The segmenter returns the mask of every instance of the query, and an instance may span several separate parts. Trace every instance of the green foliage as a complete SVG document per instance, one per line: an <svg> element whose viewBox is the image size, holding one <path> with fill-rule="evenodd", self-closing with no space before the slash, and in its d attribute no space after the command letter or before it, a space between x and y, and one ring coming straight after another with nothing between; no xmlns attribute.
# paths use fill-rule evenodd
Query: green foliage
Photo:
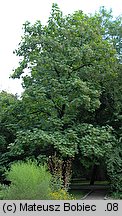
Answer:
<svg viewBox="0 0 122 216"><path fill-rule="evenodd" d="M50 131L44 131L40 129L34 129L33 131L27 130L25 131L27 132L21 131L18 132L14 143L9 144L8 148L9 150L9 156L19 157L20 156L24 158L26 154L27 157L34 155L35 157L39 157L39 155L44 154L48 149L47 156L53 155L52 154L56 151L61 155L64 157L70 156L68 157L73 157L77 151L77 142L78 142L76 133L72 130L66 131L65 133L59 132L61 131L56 131L53 133ZM76 145L73 144L76 143Z"/></svg>
<svg viewBox="0 0 122 216"><path fill-rule="evenodd" d="M47 26L42 26L39 21L32 25L28 22L25 23L24 28L24 35L18 49L15 53L23 59L19 66L15 71L13 75L14 78L19 77L23 74L23 84L25 91L22 96L22 103L24 114L21 113L21 119L20 123L24 129L36 127L46 130L63 130L69 127L76 122L88 121L90 115L100 108L101 104L101 97L103 94L103 88L105 92L111 85L111 79L113 80L117 76L118 66L118 62L116 56L116 52L108 39L104 40L101 33L105 27L101 25L102 19L102 15L87 16L80 11L78 11L71 15L64 17L58 6L54 4L52 10ZM24 75L24 69L29 68L29 75Z"/></svg>
<svg viewBox="0 0 122 216"><path fill-rule="evenodd" d="M103 32L105 39L109 40L109 41L114 44L113 45L117 51L119 60L121 63L122 59L122 55L121 51L122 47L122 28L121 30L122 22L122 17L121 15L116 18L113 18L112 11L113 10L108 11L103 7L101 7L99 11L99 16L101 25L102 25L104 30Z"/></svg>
<svg viewBox="0 0 122 216"><path fill-rule="evenodd" d="M107 162L106 160L107 166L107 170L111 183L111 187L112 191L117 192L115 193L119 193L121 192L122 194L122 147L121 143L117 143L119 144L108 154Z"/></svg>
<svg viewBox="0 0 122 216"><path fill-rule="evenodd" d="M2 132L2 136L4 134L7 141L7 142L12 140L12 138L11 139L9 138L14 136L15 132L17 129L18 128L17 123L17 118L19 115L19 108L20 108L19 103L19 99L18 101L17 95L15 95L8 93L4 91L0 92L0 135ZM18 105L19 107L18 109Z"/></svg>
<svg viewBox="0 0 122 216"><path fill-rule="evenodd" d="M25 157L25 155L28 156L28 157L33 155L38 156L46 149L50 148L50 145L53 145L53 137L51 136L46 132L42 130L36 129L35 129L32 131L28 130L24 132L25 131L21 131L17 132L17 135L14 143L11 143L8 148L10 149L9 154L10 155L17 156L21 156Z"/></svg>
<svg viewBox="0 0 122 216"><path fill-rule="evenodd" d="M36 199L36 200L40 199L41 200L48 199L51 197L49 196L50 190L50 186L51 176L46 169L46 167L42 166L38 167L35 163L30 162L26 163L22 162L19 162L12 165L10 171L6 172L7 178L10 182L11 180L11 184L5 192L4 197L4 199L10 199L19 200L23 199L32 200Z"/></svg>
<svg viewBox="0 0 122 216"><path fill-rule="evenodd" d="M121 200L122 198L122 192L112 192L114 193L110 193L110 197L114 199Z"/></svg>
<svg viewBox="0 0 122 216"><path fill-rule="evenodd" d="M18 109L19 104L19 101L16 95L13 95L4 91L3 91L1 92L0 93L0 154L0 172L1 180L2 182L4 178L3 175L4 173L7 165L9 165L10 160L6 153L7 153L9 143L14 142L16 134L17 129L18 131L19 126L17 122L18 122L18 118L20 109L20 106Z"/></svg>
<svg viewBox="0 0 122 216"><path fill-rule="evenodd" d="M87 124L83 124L81 127L81 124L78 128L78 133L80 137L80 142L79 147L82 155L86 156L84 157L90 157L92 161L93 160L97 162L98 161L104 157L105 157L107 153L111 151L114 145L116 145L116 139L114 135L112 134L113 130L111 127L107 126L97 127L92 126L94 125Z"/></svg>
<svg viewBox="0 0 122 216"><path fill-rule="evenodd" d="M14 78L19 78L23 73L23 85L25 90L22 96L22 106L23 112L20 113L21 117L19 123L24 130L27 129L40 128L45 131L63 131L78 122L79 123L91 121L91 119L99 124L101 115L105 116L105 122L101 121L103 125L111 119L108 113L112 115L113 111L112 105L110 101L114 101L113 94L114 90L110 89L117 75L118 71L118 61L116 57L116 52L111 43L110 39L104 39L102 34L105 34L106 24L101 25L105 18L111 16L102 10L99 14L88 16L79 11L78 11L71 15L65 16L64 17L57 5L53 4L52 11L46 26L42 26L41 22L36 22L33 26L27 21L23 27L24 29L24 35L18 49L14 52L23 59L20 63L20 67L17 68L12 76ZM24 70L29 69L29 73L25 75ZM106 94L109 89L110 94ZM96 117L93 116L96 111Z"/></svg>
<svg viewBox="0 0 122 216"><path fill-rule="evenodd" d="M3 184L0 184L0 200L3 200L5 196L5 194L8 188L9 187Z"/></svg>
<svg viewBox="0 0 122 216"><path fill-rule="evenodd" d="M6 148L6 141L4 136L0 135L0 152L4 152Z"/></svg>

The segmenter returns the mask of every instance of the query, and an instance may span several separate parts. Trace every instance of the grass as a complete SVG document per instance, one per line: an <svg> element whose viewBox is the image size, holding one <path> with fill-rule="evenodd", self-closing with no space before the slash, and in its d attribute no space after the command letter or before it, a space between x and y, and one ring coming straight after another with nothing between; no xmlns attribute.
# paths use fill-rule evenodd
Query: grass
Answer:
<svg viewBox="0 0 122 216"><path fill-rule="evenodd" d="M89 180L85 180L83 181L79 179L80 180L76 179L73 179L71 183L71 185L89 185L90 183L90 181ZM95 180L94 185L107 185L110 183L107 181L96 181Z"/></svg>
<svg viewBox="0 0 122 216"><path fill-rule="evenodd" d="M94 185L95 184L102 185L108 185L109 183L109 181L95 181Z"/></svg>

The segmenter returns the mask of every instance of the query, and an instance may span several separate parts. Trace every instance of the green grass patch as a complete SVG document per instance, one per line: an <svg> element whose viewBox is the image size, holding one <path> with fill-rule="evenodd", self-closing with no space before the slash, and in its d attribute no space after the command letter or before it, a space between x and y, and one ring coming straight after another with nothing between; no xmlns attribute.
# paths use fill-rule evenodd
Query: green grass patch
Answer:
<svg viewBox="0 0 122 216"><path fill-rule="evenodd" d="M83 181L81 179L81 182L79 178L79 180L75 180L75 179L71 181L71 185L89 185L90 183L89 179L88 182L87 180ZM109 181L96 181L95 180L94 185L108 185L109 183Z"/></svg>

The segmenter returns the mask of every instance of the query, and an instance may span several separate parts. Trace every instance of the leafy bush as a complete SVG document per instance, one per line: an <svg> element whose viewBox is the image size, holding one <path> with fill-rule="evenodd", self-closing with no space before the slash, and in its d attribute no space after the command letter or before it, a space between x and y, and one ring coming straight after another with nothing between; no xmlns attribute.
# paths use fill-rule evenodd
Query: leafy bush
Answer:
<svg viewBox="0 0 122 216"><path fill-rule="evenodd" d="M117 192L113 192L111 195L112 198L117 199L122 199L122 193Z"/></svg>
<svg viewBox="0 0 122 216"><path fill-rule="evenodd" d="M8 188L6 185L2 184L0 184L0 200L3 200L4 199L4 195Z"/></svg>
<svg viewBox="0 0 122 216"><path fill-rule="evenodd" d="M6 142L5 137L0 135L0 152L4 152L6 148Z"/></svg>
<svg viewBox="0 0 122 216"><path fill-rule="evenodd" d="M64 189L60 189L60 190L53 192L50 193L52 201L53 200L74 200L75 198L71 195Z"/></svg>
<svg viewBox="0 0 122 216"><path fill-rule="evenodd" d="M111 187L112 191L119 194L120 193L122 193L122 147L121 143L118 143L118 146L116 148L115 147L111 153L110 152L107 160L107 169L108 175L110 179L111 183Z"/></svg>
<svg viewBox="0 0 122 216"><path fill-rule="evenodd" d="M37 166L36 163L30 161L26 163L22 162L18 162L12 165L10 171L9 170L6 174L7 176L7 180L11 181L11 185L9 186L7 190L5 190L4 199L19 200L25 199L26 200L35 200L33 199L39 200L37 199L43 200L50 199L49 193L51 192L50 185L51 180L51 176L49 172L47 171L45 166Z"/></svg>

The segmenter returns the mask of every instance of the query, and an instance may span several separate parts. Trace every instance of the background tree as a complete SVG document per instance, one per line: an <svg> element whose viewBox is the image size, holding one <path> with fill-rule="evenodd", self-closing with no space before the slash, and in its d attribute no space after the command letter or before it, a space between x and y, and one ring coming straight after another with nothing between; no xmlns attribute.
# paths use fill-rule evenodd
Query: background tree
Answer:
<svg viewBox="0 0 122 216"><path fill-rule="evenodd" d="M7 151L8 153L8 145L14 141L16 137L16 131L17 131L19 127L18 122L19 113L19 109L18 107L19 101L16 95L11 94L4 91L0 92L0 154L0 174L2 175L5 169L5 164L6 166L8 162L9 164L9 160L6 154ZM2 177L0 178L2 179Z"/></svg>

